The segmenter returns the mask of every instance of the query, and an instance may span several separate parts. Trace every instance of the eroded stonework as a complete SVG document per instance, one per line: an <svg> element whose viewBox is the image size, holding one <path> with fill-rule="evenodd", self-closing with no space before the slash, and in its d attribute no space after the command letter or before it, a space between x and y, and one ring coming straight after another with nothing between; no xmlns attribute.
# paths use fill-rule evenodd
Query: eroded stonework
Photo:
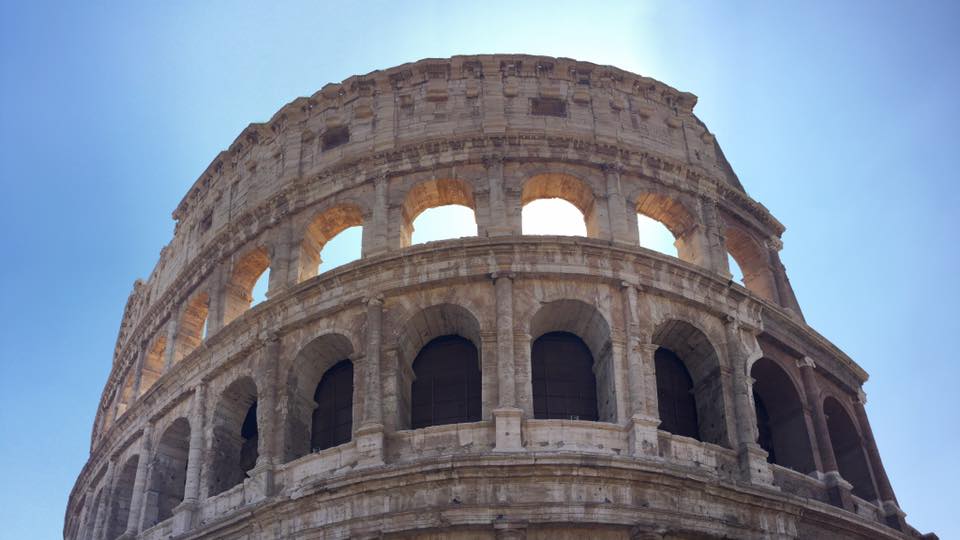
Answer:
<svg viewBox="0 0 960 540"><path fill-rule="evenodd" d="M90 456L70 496L63 537L70 539L131 538L509 538L543 539L804 538L920 538L905 521L881 462L863 406L864 370L805 323L778 254L784 226L745 193L711 133L692 113L697 97L623 70L566 59L517 55L480 55L426 60L356 77L286 105L269 122L251 125L209 166L174 212L176 232L147 281L137 281L126 306L113 362L94 425ZM541 198L565 198L583 213L588 237L522 236L521 207ZM461 204L474 210L479 236L412 246L413 221L428 208ZM332 237L353 226L363 226L361 259L318 274L321 249ZM658 219L676 237L677 258L639 247L637 215ZM443 350L468 351L463 369L428 372L424 358ZM269 299L251 308L252 285L269 269ZM730 279L728 252L744 271L744 287ZM575 355L586 363L580 377L567 377ZM450 380L465 381L462 393L437 382Z"/></svg>

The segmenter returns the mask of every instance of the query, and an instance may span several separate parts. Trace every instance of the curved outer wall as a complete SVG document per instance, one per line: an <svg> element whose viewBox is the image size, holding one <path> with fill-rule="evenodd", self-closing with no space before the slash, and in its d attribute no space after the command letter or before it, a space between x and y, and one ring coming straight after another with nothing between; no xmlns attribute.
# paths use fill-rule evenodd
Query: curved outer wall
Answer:
<svg viewBox="0 0 960 540"><path fill-rule="evenodd" d="M745 192L708 129L692 113L697 97L616 68L564 59L515 55L484 55L425 60L348 79L288 104L267 123L250 125L204 172L175 211L176 233L147 281L137 281L128 302L93 430L90 457L71 494L65 520L64 538L429 538L577 538L896 538L919 536L905 521L883 469L863 407L866 372L805 323L778 255L783 226ZM451 333L467 339L478 350L482 403L479 421L409 429L413 358L431 339ZM560 330L582 338L594 361L599 421L535 418L530 346L542 335ZM309 421L312 393L325 370L344 358L353 365L350 441L310 453ZM655 355L661 347L678 354L692 377L700 428L696 438L661 430ZM563 197L583 211L589 237L522 236L521 207L530 200ZM458 203L474 209L479 236L410 246L413 221L424 209ZM344 228L362 224L362 259L316 275L321 246ZM679 259L638 247L637 214L660 220L675 235ZM252 282L269 267L268 300L248 310ZM238 430L245 413L260 432L242 447ZM231 482L231 464L253 450L251 468ZM746 288L729 279L728 251L744 270ZM771 411L758 425L757 399ZM763 446L766 423L779 426Z"/></svg>

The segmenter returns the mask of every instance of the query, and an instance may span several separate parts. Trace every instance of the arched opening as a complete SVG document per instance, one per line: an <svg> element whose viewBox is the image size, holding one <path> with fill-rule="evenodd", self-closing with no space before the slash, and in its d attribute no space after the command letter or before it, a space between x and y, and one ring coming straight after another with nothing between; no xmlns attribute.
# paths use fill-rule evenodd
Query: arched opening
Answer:
<svg viewBox="0 0 960 540"><path fill-rule="evenodd" d="M637 218L638 224L638 233L640 246L669 256L678 257L678 252L675 243L675 238L669 230L663 223L642 214L638 214Z"/></svg>
<svg viewBox="0 0 960 540"><path fill-rule="evenodd" d="M524 184L521 195L522 212L521 217L522 235L567 235L595 237L600 236L598 219L593 192L586 183L573 176L559 173L549 173L532 176Z"/></svg>
<svg viewBox="0 0 960 540"><path fill-rule="evenodd" d="M476 236L477 230L475 211L476 207L472 186L465 181L453 179L427 180L417 184L406 194L402 210L401 237L401 246L405 247L415 243L467 236Z"/></svg>
<svg viewBox="0 0 960 540"><path fill-rule="evenodd" d="M853 485L852 493L861 498L870 501L876 500L876 492L871 471L861 441L860 435L852 420L843 407L835 398L827 397L823 403L823 412L827 419L827 424L833 450L841 477Z"/></svg>
<svg viewBox="0 0 960 540"><path fill-rule="evenodd" d="M189 422L184 418L178 418L164 431L157 444L150 475L148 495L146 501L144 524L148 527L173 517L173 510L184 500L189 450L190 428Z"/></svg>
<svg viewBox="0 0 960 540"><path fill-rule="evenodd" d="M298 282L316 276L321 270L325 271L359 258L361 254L363 219L363 214L359 207L351 204L340 204L318 214L307 227L301 247Z"/></svg>
<svg viewBox="0 0 960 540"><path fill-rule="evenodd" d="M808 473L816 469L807 429L801 398L788 374L775 361L762 357L751 367L751 376L754 380L753 395L758 427L758 442L762 448L768 452L768 461L804 473Z"/></svg>
<svg viewBox="0 0 960 540"><path fill-rule="evenodd" d="M350 441L352 437L353 375L353 364L348 360L343 360L328 370L321 379L314 393L316 408L313 412L311 446L314 451L330 448Z"/></svg>
<svg viewBox="0 0 960 540"><path fill-rule="evenodd" d="M132 368L128 370L126 375L118 397L116 417L118 418L123 415L133 402L134 398L135 370Z"/></svg>
<svg viewBox="0 0 960 540"><path fill-rule="evenodd" d="M340 334L326 334L313 339L299 351L296 357L288 379L289 407L284 443L285 461L291 461L315 451L339 445L350 441L352 437L354 405L353 365L349 358L355 353L350 339Z"/></svg>
<svg viewBox="0 0 960 540"><path fill-rule="evenodd" d="M661 422L659 428L674 434L700 439L700 431L692 378L683 363L676 354L668 349L661 347L655 351L655 365L658 396L658 409Z"/></svg>
<svg viewBox="0 0 960 540"><path fill-rule="evenodd" d="M86 495L83 495L79 501L68 519L64 537L67 539L75 540L80 539L83 532L79 530L80 523L86 510Z"/></svg>
<svg viewBox="0 0 960 540"><path fill-rule="evenodd" d="M139 392L141 396L147 392L156 382L164 372L164 358L166 350L166 336L162 335L156 335L152 341L145 354L144 360L142 364L141 377Z"/></svg>
<svg viewBox="0 0 960 540"><path fill-rule="evenodd" d="M661 416L661 429L680 435L693 437L701 441L730 447L726 418L723 387L719 359L715 348L705 334L690 323L678 320L670 320L660 325L651 340L659 347L655 354L658 406ZM691 397L694 408L691 412Z"/></svg>
<svg viewBox="0 0 960 540"><path fill-rule="evenodd" d="M544 304L531 319L530 334L533 339L530 352L531 383L535 418L573 418L609 422L617 422L617 406L612 348L609 325L604 317L595 307L578 300L560 300Z"/></svg>
<svg viewBox="0 0 960 540"><path fill-rule="evenodd" d="M413 232L411 241L411 245L441 240L477 236L477 225L474 211L469 207L458 205L446 205L428 209L421 213L414 221L412 225Z"/></svg>
<svg viewBox="0 0 960 540"><path fill-rule="evenodd" d="M130 514L132 497L137 468L140 456L133 456L128 459L121 469L119 475L116 480L109 512L105 538L114 540L125 532Z"/></svg>
<svg viewBox="0 0 960 540"><path fill-rule="evenodd" d="M175 347L174 363L178 362L199 346L205 337L209 310L209 296L206 292L202 291L193 296L188 302L184 309L178 326Z"/></svg>
<svg viewBox="0 0 960 540"><path fill-rule="evenodd" d="M696 263L703 259L703 255L697 251L700 249L693 237L693 233L696 228L696 221L690 211L676 199L657 193L643 193L636 198L636 211L638 215L638 227L640 246L679 258L687 262Z"/></svg>
<svg viewBox="0 0 960 540"><path fill-rule="evenodd" d="M399 429L420 427L458 422L480 421L483 415L483 377L489 374L483 374L480 351L480 324L468 309L455 304L438 304L419 311L404 324L398 337L399 364L396 392L398 416L396 420Z"/></svg>
<svg viewBox="0 0 960 540"><path fill-rule="evenodd" d="M411 389L411 428L416 429L429 426L479 421L481 417L481 373L477 348L466 338L456 335L447 335L433 339L420 350L412 366L414 380Z"/></svg>
<svg viewBox="0 0 960 540"><path fill-rule="evenodd" d="M539 337L533 344L531 353L534 418L545 419L599 420L597 405L596 380L593 371L593 358L588 347L580 338L570 332L550 332Z"/></svg>
<svg viewBox="0 0 960 540"><path fill-rule="evenodd" d="M256 465L259 438L257 418L257 387L251 378L245 377L231 384L223 394L216 408L212 422L212 440L213 458L210 465L209 480L209 496L217 495L243 482L248 476L248 472Z"/></svg>
<svg viewBox="0 0 960 540"><path fill-rule="evenodd" d="M730 271L731 276L731 280L740 284L745 284L744 279L743 272L738 263L734 257L728 253L727 255L728 263L728 267Z"/></svg>
<svg viewBox="0 0 960 540"><path fill-rule="evenodd" d="M269 272L270 258L267 249L262 247L257 247L243 255L236 263L231 277L224 290L224 325L228 324L250 308L254 298L253 294L254 286L260 277Z"/></svg>
<svg viewBox="0 0 960 540"><path fill-rule="evenodd" d="M750 291L770 301L777 302L777 291L769 262L769 256L765 248L748 233L739 227L727 226L725 233L726 249L741 271L743 284Z"/></svg>
<svg viewBox="0 0 960 540"><path fill-rule="evenodd" d="M86 520L84 523L84 529L81 533L80 539L84 540L93 540L93 535L96 524L100 520L101 504L103 497L104 489L102 486L96 493L94 497L93 502L88 511Z"/></svg>

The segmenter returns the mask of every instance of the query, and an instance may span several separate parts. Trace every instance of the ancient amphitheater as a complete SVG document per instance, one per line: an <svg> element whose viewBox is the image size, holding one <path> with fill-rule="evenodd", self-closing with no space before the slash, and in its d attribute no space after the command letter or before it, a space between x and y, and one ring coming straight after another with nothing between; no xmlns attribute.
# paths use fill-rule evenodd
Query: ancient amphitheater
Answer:
<svg viewBox="0 0 960 540"><path fill-rule="evenodd" d="M864 408L864 370L806 323L778 255L784 226L744 191L712 134L692 113L697 97L633 73L569 59L515 55L482 55L431 59L351 78L284 106L269 122L251 125L206 169L175 210L176 232L147 281L137 281L125 308L109 376L93 426L90 456L69 497L64 538L424 539L925 538L906 523L881 461ZM564 198L583 212L587 237L522 235L521 207L542 198ZM475 212L478 236L411 246L414 219L428 208L454 204ZM319 274L320 250L335 234L362 225L362 258ZM676 238L677 258L641 248L637 214L661 221ZM269 299L251 308L251 288L269 270ZM745 287L730 278L728 252L743 270Z"/></svg>

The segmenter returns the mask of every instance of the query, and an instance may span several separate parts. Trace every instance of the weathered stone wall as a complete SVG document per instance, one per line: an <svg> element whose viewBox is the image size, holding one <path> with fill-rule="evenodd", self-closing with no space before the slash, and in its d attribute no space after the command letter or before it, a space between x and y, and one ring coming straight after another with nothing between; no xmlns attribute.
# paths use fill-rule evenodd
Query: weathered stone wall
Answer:
<svg viewBox="0 0 960 540"><path fill-rule="evenodd" d="M113 364L94 426L90 457L72 492L65 523L65 538L139 537L322 538L542 537L677 538L699 537L798 538L819 529L846 538L895 538L912 534L888 484L862 407L865 372L804 322L778 254L783 226L744 193L712 135L692 113L696 97L618 69L564 59L499 54L423 61L348 79L287 105L267 123L252 125L205 171L174 213L178 229L147 282L137 282L125 310ZM479 422L409 429L412 361L430 339L449 334L464 336L480 352L482 416ZM583 340L594 357L600 421L534 419L530 346L541 334L568 331ZM815 470L806 475L768 462L759 440L749 368L761 356L775 362L795 386ZM313 389L328 367L345 358L354 366L351 442L310 453L308 432ZM683 358L694 382L701 441L660 431L653 354L666 346ZM584 213L589 238L522 236L520 210L528 201L553 197L567 199ZM474 209L479 237L409 246L414 220L424 209L458 203ZM331 237L354 225L363 225L362 259L316 276L320 250ZM638 247L637 213L662 221L677 239L678 259ZM855 427L855 452L845 446L838 465L823 404L828 397L839 402ZM256 465L244 480L234 469L242 443L236 429L256 401ZM249 309L251 287L264 269L270 270L268 301ZM729 280L728 251L744 270L746 288ZM173 482L158 472L185 462L187 470ZM871 487L876 500L858 499L850 482ZM170 519L159 517L179 497Z"/></svg>

